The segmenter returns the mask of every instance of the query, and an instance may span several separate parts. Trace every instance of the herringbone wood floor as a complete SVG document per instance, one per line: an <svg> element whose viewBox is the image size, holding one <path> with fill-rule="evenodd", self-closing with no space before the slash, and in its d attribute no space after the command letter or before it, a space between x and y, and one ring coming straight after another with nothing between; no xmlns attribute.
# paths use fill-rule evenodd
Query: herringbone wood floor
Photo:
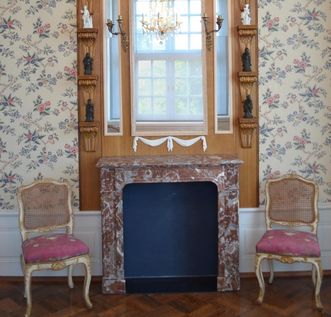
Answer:
<svg viewBox="0 0 331 317"><path fill-rule="evenodd" d="M233 317L237 316L252 317L281 316L302 317L331 316L331 277L324 277L321 293L321 297L324 307L324 313L319 312L315 309L313 297L313 289L311 279L307 277L276 277L273 284L267 286L265 300L262 306L255 303L258 291L258 285L255 278L242 278L241 283L241 290L237 292L216 293L218 292L205 293L150 294L118 295L102 295L101 290L101 281L94 281L91 286L90 296L94 306L92 310L86 310L82 296L82 282L76 282L74 289L69 289L64 281L41 281L36 279L32 281L32 317L66 317L70 316L79 317L217 317ZM23 297L23 281L0 278L0 317L24 317L25 307L25 301Z"/></svg>

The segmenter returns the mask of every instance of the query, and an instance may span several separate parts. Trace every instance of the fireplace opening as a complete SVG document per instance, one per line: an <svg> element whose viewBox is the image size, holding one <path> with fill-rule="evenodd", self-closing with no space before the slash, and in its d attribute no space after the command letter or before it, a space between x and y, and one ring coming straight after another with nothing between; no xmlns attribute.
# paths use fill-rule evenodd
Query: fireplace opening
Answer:
<svg viewBox="0 0 331 317"><path fill-rule="evenodd" d="M217 212L218 208L218 193L216 185L211 182L180 182L178 183L149 183L129 184L124 187L123 192L124 267L124 275L126 282L126 293L132 293L143 292L216 291L217 287L218 252L217 248L218 226Z"/></svg>

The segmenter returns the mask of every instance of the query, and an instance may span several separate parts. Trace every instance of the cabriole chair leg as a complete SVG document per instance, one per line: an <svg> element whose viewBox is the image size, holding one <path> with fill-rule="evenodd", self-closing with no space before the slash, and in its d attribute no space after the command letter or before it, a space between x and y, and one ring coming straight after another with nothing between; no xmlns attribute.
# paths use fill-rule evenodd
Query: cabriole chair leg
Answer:
<svg viewBox="0 0 331 317"><path fill-rule="evenodd" d="M315 294L315 303L318 310L322 311L323 309L323 307L320 298L320 290L322 279L322 268L320 263L316 262L315 261L313 265L314 265L316 273L316 277Z"/></svg>
<svg viewBox="0 0 331 317"><path fill-rule="evenodd" d="M27 270L24 272L24 276L25 294L27 306L26 310L25 317L29 317L31 314L32 307L31 290L31 273L33 273L29 270Z"/></svg>
<svg viewBox="0 0 331 317"><path fill-rule="evenodd" d="M265 286L262 269L261 264L261 263L263 259L261 256L257 255L256 260L256 274L258 281L260 289L259 291L259 295L257 301L260 304L262 304L264 298L265 290Z"/></svg>
<svg viewBox="0 0 331 317"><path fill-rule="evenodd" d="M89 297L89 289L91 281L91 270L90 259L88 256L85 260L84 264L85 266L85 275L84 284L84 288L83 292L85 301L88 308L92 308L93 305L92 304Z"/></svg>

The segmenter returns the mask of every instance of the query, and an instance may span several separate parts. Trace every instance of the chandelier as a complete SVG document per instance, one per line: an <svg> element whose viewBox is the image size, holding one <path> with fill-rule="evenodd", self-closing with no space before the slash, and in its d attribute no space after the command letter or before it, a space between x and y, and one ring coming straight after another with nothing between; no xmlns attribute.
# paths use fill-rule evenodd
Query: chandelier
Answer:
<svg viewBox="0 0 331 317"><path fill-rule="evenodd" d="M174 10L174 0L149 0L149 11L147 15L143 14L141 22L144 33L155 34L158 40L162 43L166 39L167 35L176 31L180 28L181 22L178 17Z"/></svg>

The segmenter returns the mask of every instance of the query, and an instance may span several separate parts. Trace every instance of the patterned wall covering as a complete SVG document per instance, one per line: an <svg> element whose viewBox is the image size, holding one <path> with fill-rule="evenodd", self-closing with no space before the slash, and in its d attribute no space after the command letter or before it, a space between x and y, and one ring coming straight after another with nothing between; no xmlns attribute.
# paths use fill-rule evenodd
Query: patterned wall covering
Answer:
<svg viewBox="0 0 331 317"><path fill-rule="evenodd" d="M16 190L19 185L29 183L34 179L49 177L69 180L74 189L74 204L78 209L78 144L77 121L76 56L76 13L75 0L2 0L0 8L0 210L17 210L16 195Z"/></svg>
<svg viewBox="0 0 331 317"><path fill-rule="evenodd" d="M78 209L78 151L76 77L76 35L75 31L76 15L75 0L2 0L0 11L0 210L17 210L16 189L21 183L28 183L36 178L49 177L69 179L75 190L75 205ZM304 176L314 178L320 184L320 202L331 202L331 23L331 0L259 0L260 94L260 160L261 204L264 200L264 183L266 178L294 170Z"/></svg>
<svg viewBox="0 0 331 317"><path fill-rule="evenodd" d="M293 171L305 177L311 178L318 182L320 189L320 201L326 203L331 201L331 29L331 0L259 0L259 52L260 92L260 203L264 203L264 187L266 178Z"/></svg>

